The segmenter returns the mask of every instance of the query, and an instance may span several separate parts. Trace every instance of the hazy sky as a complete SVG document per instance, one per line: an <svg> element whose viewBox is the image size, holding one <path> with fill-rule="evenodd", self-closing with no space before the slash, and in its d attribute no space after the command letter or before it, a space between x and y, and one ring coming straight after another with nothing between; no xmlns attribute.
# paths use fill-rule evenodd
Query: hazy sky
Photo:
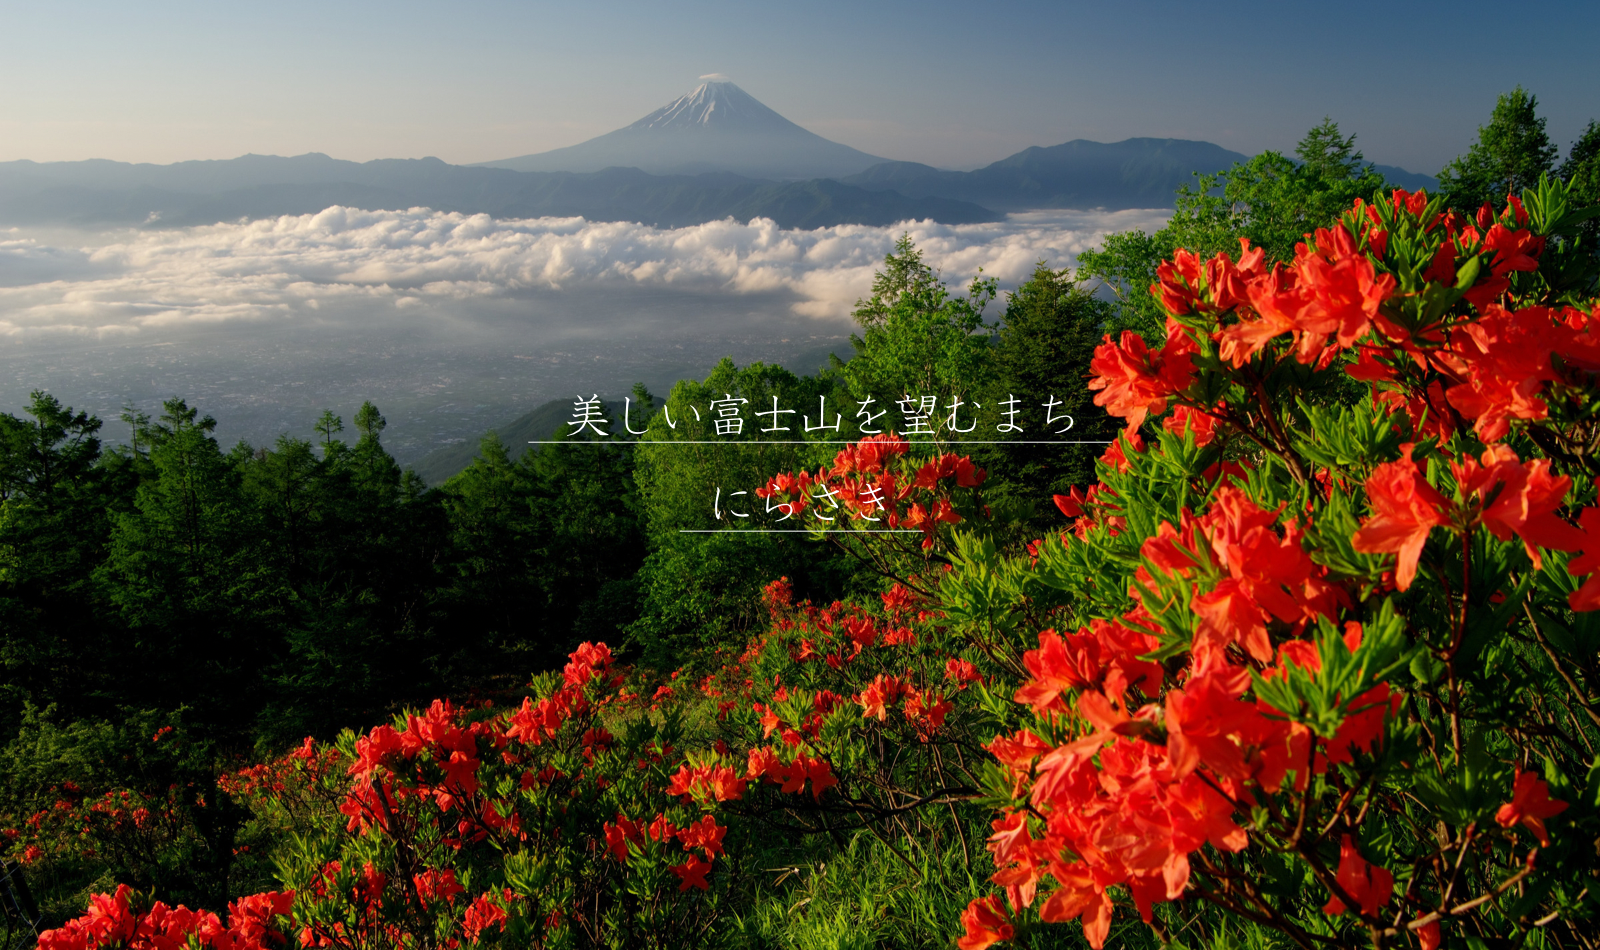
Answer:
<svg viewBox="0 0 1600 950"><path fill-rule="evenodd" d="M1470 144L1498 94L1519 83L1534 92L1562 151L1600 109L1594 62L1600 43L1600 3L1550 2L1528 7L1466 2L1069 2L701 2L346 2L0 0L0 160L105 158L151 162L319 151L350 160L433 155L455 163L491 160L569 145L633 121L691 88L702 73L723 72L769 106L816 132L877 155L971 168L1026 147L1080 138L1109 141L1140 135L1205 139L1242 152L1289 148L1326 113L1338 121L1372 160L1431 173Z"/></svg>

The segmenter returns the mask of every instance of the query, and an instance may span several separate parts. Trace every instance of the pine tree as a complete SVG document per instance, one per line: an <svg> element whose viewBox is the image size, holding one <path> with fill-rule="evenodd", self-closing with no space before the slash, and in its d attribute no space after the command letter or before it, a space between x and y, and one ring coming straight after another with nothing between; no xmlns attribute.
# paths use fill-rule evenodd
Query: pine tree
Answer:
<svg viewBox="0 0 1600 950"><path fill-rule="evenodd" d="M185 705L226 734L238 737L247 730L260 698L259 669L269 661L277 646L270 632L281 609L282 580L273 569L254 509L242 491L238 460L222 453L213 435L216 421L175 398L164 403L162 416L140 436L149 443L154 477L139 487L131 510L116 517L108 557L96 573L120 620L133 633L124 658L129 704L170 709Z"/></svg>
<svg viewBox="0 0 1600 950"><path fill-rule="evenodd" d="M4 672L0 726L11 729L24 701L43 707L56 702L75 712L91 705L107 680L102 655L116 634L95 617L96 597L91 573L104 555L109 526L104 472L100 468L99 419L63 406L50 394L36 390L23 418L0 413L0 667Z"/></svg>
<svg viewBox="0 0 1600 950"><path fill-rule="evenodd" d="M321 443L323 450L323 458L327 459L330 455L335 454L339 449L335 447L335 436L343 430L343 419L329 410L324 410L316 425L316 431L321 437Z"/></svg>
<svg viewBox="0 0 1600 950"><path fill-rule="evenodd" d="M1338 125L1330 118L1325 116L1323 122L1309 131L1296 147L1296 155L1303 162L1302 169L1323 179L1338 180L1359 176L1364 169L1364 155L1354 148L1355 136L1342 137Z"/></svg>
<svg viewBox="0 0 1600 950"><path fill-rule="evenodd" d="M989 408L1002 406L1004 400L1015 398L1025 430L1009 437L1020 442L1061 441L1050 445L1017 444L1000 446L980 457L1009 495L1025 498L1049 518L1058 517L1048 503L1051 495L1094 482L1094 462L1105 446L1069 443L1113 439L1118 428L1093 402L1087 383L1090 361L1113 305L1096 297L1073 279L1069 270L1054 270L1041 260L1030 279L1009 294L994 359L996 380L983 402ZM1045 400L1059 401L1050 412L1059 421L1045 427ZM1072 418L1071 428L1063 432L1063 417Z"/></svg>
<svg viewBox="0 0 1600 950"><path fill-rule="evenodd" d="M851 316L863 327L870 327L884 323L894 308L903 298L924 296L940 285L938 275L925 263L923 252L916 247L908 233L897 239L893 250L885 258L883 268L875 273L871 297L866 300L858 300Z"/></svg>

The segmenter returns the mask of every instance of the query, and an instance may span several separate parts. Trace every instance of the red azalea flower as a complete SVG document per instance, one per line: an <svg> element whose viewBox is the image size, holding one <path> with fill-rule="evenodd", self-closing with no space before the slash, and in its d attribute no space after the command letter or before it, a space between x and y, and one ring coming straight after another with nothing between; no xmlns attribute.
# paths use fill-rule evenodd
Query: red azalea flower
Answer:
<svg viewBox="0 0 1600 950"><path fill-rule="evenodd" d="M1365 553L1394 553L1398 555L1395 574L1397 590L1405 591L1414 578L1422 549L1432 528L1448 524L1449 502L1427 482L1423 474L1411 457L1413 446L1407 443L1399 460L1376 466L1365 487L1375 513L1363 523L1351 540L1354 550Z"/></svg>
<svg viewBox="0 0 1600 950"><path fill-rule="evenodd" d="M996 943L1012 939L1015 935L1015 929L1008 919L998 898L994 896L973 900L960 917L965 933L956 941L959 950L984 950Z"/></svg>
<svg viewBox="0 0 1600 950"><path fill-rule="evenodd" d="M1496 810L1496 821L1503 827L1509 828L1519 823L1532 832L1543 846L1549 846L1550 842L1543 820L1566 811L1568 803L1550 798L1547 784L1535 774L1518 770L1515 779L1512 800Z"/></svg>
<svg viewBox="0 0 1600 950"><path fill-rule="evenodd" d="M1346 834L1341 839L1340 861L1336 878L1339 885L1358 905L1363 915L1371 917L1391 899L1394 887L1393 874L1383 867L1371 865L1362 858L1350 835ZM1324 913L1335 915L1343 914L1348 909L1338 897L1334 895L1323 908Z"/></svg>

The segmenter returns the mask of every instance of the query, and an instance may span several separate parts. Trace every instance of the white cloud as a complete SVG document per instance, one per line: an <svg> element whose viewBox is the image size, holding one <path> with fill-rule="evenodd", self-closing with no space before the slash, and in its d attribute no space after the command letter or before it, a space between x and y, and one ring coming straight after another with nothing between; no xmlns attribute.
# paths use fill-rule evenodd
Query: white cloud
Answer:
<svg viewBox="0 0 1600 950"><path fill-rule="evenodd" d="M612 290L641 288L661 293L778 296L795 316L842 321L902 232L907 232L949 283L963 283L979 270L1011 286L1027 278L1037 260L1064 267L1109 231L1159 227L1166 212L1035 212L989 224L945 225L927 221L884 227L849 225L806 231L781 230L771 220L721 221L675 229L553 218L510 220L435 211L373 212L333 207L316 214L194 228L87 235L81 245L9 234L0 243L0 334L16 339L71 334L113 338L166 335L182 329L235 322L267 324L338 320L331 312L359 313L364 325L381 327L386 319L414 321L450 310L450 320L463 320L461 308L538 296L575 300Z"/></svg>

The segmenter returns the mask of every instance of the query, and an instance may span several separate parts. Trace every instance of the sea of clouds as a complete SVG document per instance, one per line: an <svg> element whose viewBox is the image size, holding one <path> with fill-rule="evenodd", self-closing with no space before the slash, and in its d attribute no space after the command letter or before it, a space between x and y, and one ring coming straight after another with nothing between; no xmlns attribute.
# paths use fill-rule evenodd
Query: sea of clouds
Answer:
<svg viewBox="0 0 1600 950"><path fill-rule="evenodd" d="M849 356L850 311L901 234L907 233L954 289L980 271L1008 289L1027 279L1038 261L1063 267L1110 231L1160 226L1164 211L1031 213L980 226L911 222L891 227L844 226L805 231L782 230L769 221L723 221L675 229L569 219L504 220L419 209L401 212L330 208L318 214L186 228L89 231L0 229L0 412L20 413L36 388L110 421L127 405L158 414L164 400L180 396L218 419L220 439L266 445L283 433L306 437L323 408L348 416L365 400L374 400L390 420L384 442L405 463L508 422L551 399L598 394L618 400L638 381L663 394L680 378L702 378L723 356L813 373L831 353Z"/></svg>
<svg viewBox="0 0 1600 950"><path fill-rule="evenodd" d="M842 322L901 233L908 233L951 284L963 283L980 270L1010 287L1026 279L1038 260L1063 267L1110 231L1160 227L1166 211L1030 212L988 224L964 225L912 222L890 227L847 225L806 231L782 230L769 220L721 221L674 229L568 219L509 220L428 210L370 211L333 207L316 214L178 229L88 233L0 231L0 333L17 343L36 338L157 339L189 329L230 324L322 324L358 318L367 328L411 324L441 313L470 325L476 305L504 320L505 304L523 298L582 300L586 295L632 288L724 299L754 298L781 301L782 317Z"/></svg>

